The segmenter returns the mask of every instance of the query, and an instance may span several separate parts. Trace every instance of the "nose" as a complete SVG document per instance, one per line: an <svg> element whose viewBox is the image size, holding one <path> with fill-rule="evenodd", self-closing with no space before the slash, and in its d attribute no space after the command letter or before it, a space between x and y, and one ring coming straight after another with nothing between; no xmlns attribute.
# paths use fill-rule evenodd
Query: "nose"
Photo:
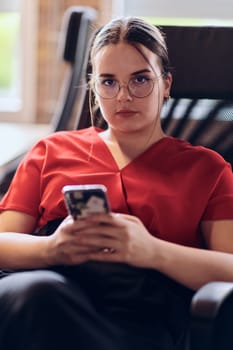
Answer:
<svg viewBox="0 0 233 350"><path fill-rule="evenodd" d="M119 90L117 96L118 101L128 101L132 100L132 95L131 95L127 85L121 85L119 88Z"/></svg>

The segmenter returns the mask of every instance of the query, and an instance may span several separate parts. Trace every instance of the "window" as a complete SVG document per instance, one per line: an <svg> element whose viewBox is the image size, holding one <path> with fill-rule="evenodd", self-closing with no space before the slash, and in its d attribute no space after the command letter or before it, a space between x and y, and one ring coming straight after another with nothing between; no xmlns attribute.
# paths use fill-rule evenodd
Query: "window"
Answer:
<svg viewBox="0 0 233 350"><path fill-rule="evenodd" d="M112 7L112 11L113 17L124 15L130 15L141 16L154 19L154 24L179 24L182 19L182 25L186 24L218 24L233 25L233 0L215 0L214 2L211 0L195 0L195 1L179 0L113 0Z"/></svg>
<svg viewBox="0 0 233 350"><path fill-rule="evenodd" d="M0 121L23 121L21 122L33 121L35 113L35 105L36 55L36 4L36 0L1 0L0 3Z"/></svg>

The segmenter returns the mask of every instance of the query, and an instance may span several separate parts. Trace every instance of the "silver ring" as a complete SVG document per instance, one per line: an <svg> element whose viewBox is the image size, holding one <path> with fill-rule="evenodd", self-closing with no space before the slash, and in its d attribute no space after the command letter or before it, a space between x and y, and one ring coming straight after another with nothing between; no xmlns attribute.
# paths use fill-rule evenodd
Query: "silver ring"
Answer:
<svg viewBox="0 0 233 350"><path fill-rule="evenodd" d="M107 247L105 247L100 250L104 253L111 253L111 254L115 252L115 249L113 248Z"/></svg>

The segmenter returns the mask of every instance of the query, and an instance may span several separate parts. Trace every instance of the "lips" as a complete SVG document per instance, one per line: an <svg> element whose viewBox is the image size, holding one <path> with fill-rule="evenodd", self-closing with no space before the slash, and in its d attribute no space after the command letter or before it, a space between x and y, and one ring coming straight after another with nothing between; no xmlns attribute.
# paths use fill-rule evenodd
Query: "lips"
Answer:
<svg viewBox="0 0 233 350"><path fill-rule="evenodd" d="M127 117L134 115L135 115L136 111L127 109L123 109L118 111L115 113L119 116L123 116L125 117L129 116Z"/></svg>

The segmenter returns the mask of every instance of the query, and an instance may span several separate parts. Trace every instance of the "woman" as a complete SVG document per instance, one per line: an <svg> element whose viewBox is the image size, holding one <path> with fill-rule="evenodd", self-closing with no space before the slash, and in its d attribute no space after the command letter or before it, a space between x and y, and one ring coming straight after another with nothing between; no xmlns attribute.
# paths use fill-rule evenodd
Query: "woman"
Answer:
<svg viewBox="0 0 233 350"><path fill-rule="evenodd" d="M90 86L94 93L95 105L99 107L108 126L106 130L91 128L83 130L56 133L40 141L27 155L18 170L8 192L0 203L0 268L19 271L1 280L0 285L0 344L3 349L19 348L26 349L58 349L76 344L79 349L142 349L184 349L189 303L193 291L212 280L233 281L233 210L233 180L231 168L218 154L202 147L194 147L186 142L166 136L161 128L160 113L163 104L169 97L172 80L165 41L158 29L137 18L116 19L99 30L94 39L91 49L92 72ZM107 187L112 214L96 214L84 220L74 220L67 214L61 189L64 185L102 183ZM41 229L46 225L48 235L41 235ZM56 227L56 219L61 223Z"/></svg>

